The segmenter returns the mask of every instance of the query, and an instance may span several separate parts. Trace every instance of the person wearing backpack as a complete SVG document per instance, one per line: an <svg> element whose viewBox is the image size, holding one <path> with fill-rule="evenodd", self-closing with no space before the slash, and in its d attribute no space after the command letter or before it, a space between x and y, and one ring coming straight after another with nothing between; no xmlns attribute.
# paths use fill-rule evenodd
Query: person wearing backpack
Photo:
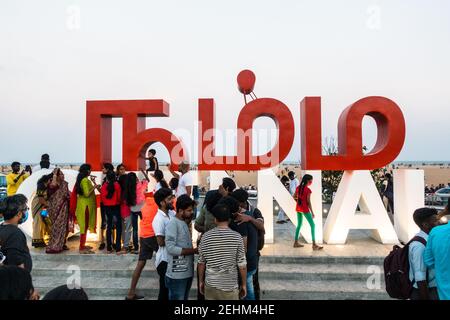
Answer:
<svg viewBox="0 0 450 320"><path fill-rule="evenodd" d="M411 240L408 250L408 259L410 264L409 275L410 280L413 284L413 288L410 296L411 300L439 300L437 292L435 274L434 269L426 267L424 260L424 253L429 234L434 227L440 224L437 210L432 208L420 208L415 211L413 215L414 221L420 229L420 232ZM417 239L417 238L421 238L425 240L425 243Z"/></svg>
<svg viewBox="0 0 450 320"><path fill-rule="evenodd" d="M433 228L441 223L436 209L426 208L420 208L415 211L413 215L414 220L421 230L418 234L411 239L404 247L394 246L393 249L384 260L384 270L386 290L390 297L403 300L410 299L416 300L427 299L437 299L436 289L429 289L436 287L435 275L433 270L427 269L424 257L425 249L427 245L428 235Z"/></svg>
<svg viewBox="0 0 450 320"><path fill-rule="evenodd" d="M439 300L450 300L450 254L449 256L450 248L450 224L443 222L431 231L424 254L424 261L426 266L434 268L435 271ZM439 215L439 218L449 214L450 210L450 202Z"/></svg>

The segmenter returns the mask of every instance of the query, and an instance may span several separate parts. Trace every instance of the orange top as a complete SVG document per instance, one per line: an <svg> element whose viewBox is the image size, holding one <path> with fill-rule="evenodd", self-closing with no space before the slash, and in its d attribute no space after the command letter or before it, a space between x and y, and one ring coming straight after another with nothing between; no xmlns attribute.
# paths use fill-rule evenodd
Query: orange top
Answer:
<svg viewBox="0 0 450 320"><path fill-rule="evenodd" d="M142 214L142 218L140 222L139 231L139 237L143 238L147 238L155 236L155 234L152 225L153 220L158 210L158 207L155 202L153 197L146 197L144 206L141 210Z"/></svg>

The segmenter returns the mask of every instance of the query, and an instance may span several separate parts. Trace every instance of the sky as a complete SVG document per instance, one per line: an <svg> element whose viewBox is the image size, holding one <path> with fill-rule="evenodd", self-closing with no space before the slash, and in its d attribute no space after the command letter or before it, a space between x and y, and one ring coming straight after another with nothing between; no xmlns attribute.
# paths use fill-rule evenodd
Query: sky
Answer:
<svg viewBox="0 0 450 320"><path fill-rule="evenodd" d="M170 118L147 119L147 127L162 127L174 131L187 141L196 141L194 134L198 98L214 98L216 105L216 128L220 130L235 129L238 115L243 106L243 96L237 91L236 76L242 69L251 69L256 75L255 93L259 97L270 97L280 100L290 108L296 124L295 142L286 161L300 161L300 101L306 96L322 96L322 137L336 136L337 119L345 107L366 96L380 95L390 98L400 106L406 119L406 140L398 161L450 161L450 150L446 141L450 111L450 0L394 0L352 0L218 1L84 0L0 0L0 111L1 123L0 164L16 160L26 163L38 163L41 153L49 153L53 162L83 162L85 158L85 109L87 100L163 99L170 104ZM121 162L121 119L113 121L113 162ZM376 130L373 120L364 119L364 144L370 147L375 144ZM217 143L218 154L234 154L233 140L229 139ZM271 121L265 118L256 121L255 129L275 128ZM258 152L262 153L271 146L269 140L262 138ZM167 160L167 152L159 145L157 149L160 160ZM195 143L186 142L192 155Z"/></svg>

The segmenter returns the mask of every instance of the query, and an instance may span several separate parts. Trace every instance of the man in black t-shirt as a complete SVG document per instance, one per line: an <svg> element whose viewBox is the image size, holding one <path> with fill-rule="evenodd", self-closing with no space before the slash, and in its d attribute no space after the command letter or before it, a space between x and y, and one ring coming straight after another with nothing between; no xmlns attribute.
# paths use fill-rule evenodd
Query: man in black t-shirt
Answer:
<svg viewBox="0 0 450 320"><path fill-rule="evenodd" d="M27 199L23 194L18 194L1 200L0 205L0 212L4 217L5 221L0 226L0 250L6 258L3 263L6 265L15 265L23 268L30 272L32 269L32 261L25 234L19 229L18 225L24 223L28 217Z"/></svg>
<svg viewBox="0 0 450 320"><path fill-rule="evenodd" d="M262 214L257 208L253 208L248 201L248 192L242 189L236 189L230 196L238 201L239 207L236 211L230 224L230 228L240 233L244 239L244 244L246 247L247 271L247 293L246 300L254 300L259 299L259 282L254 280L258 270L259 258L258 241L259 243L260 232L264 233L264 220Z"/></svg>

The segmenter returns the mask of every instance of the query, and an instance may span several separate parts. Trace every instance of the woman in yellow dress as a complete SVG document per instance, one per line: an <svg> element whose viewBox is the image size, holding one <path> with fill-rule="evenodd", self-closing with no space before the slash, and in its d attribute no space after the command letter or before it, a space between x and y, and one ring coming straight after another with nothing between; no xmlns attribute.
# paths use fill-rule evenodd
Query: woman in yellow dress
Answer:
<svg viewBox="0 0 450 320"><path fill-rule="evenodd" d="M100 191L100 186L95 181L95 177L91 175L91 166L88 164L84 164L80 167L74 190L77 194L77 201L75 214L80 230L80 243L79 252L82 254L90 254L94 253L91 246L86 246L86 241L87 231L95 233L96 231L96 218L97 208L95 190Z"/></svg>

